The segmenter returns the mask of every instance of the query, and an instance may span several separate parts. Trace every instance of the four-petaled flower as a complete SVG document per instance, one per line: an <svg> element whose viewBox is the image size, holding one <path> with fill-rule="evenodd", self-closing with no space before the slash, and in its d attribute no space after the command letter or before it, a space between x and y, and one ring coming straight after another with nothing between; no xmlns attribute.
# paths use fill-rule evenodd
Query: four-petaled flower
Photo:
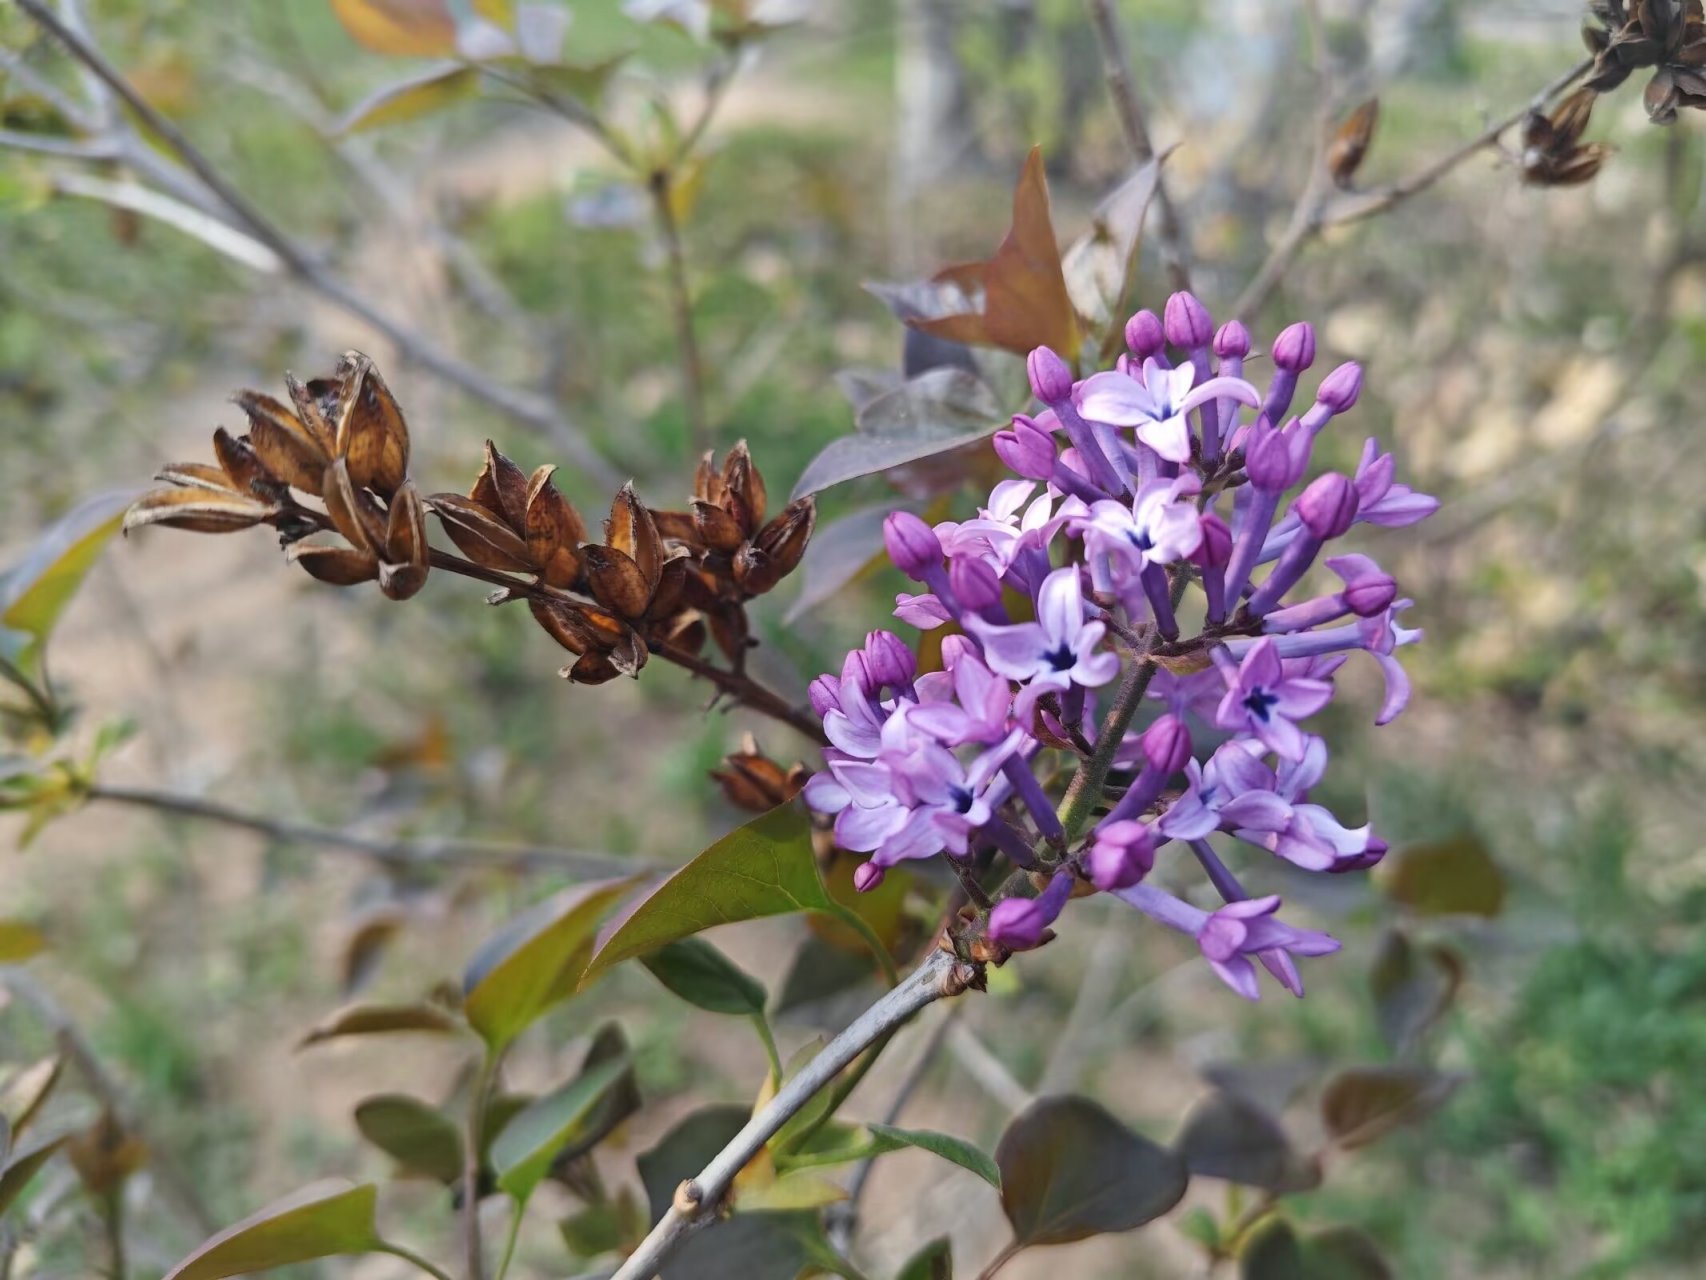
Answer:
<svg viewBox="0 0 1706 1280"><path fill-rule="evenodd" d="M1121 662L1114 652L1097 650L1107 629L1103 622L1087 620L1078 567L1070 566L1050 572L1038 592L1036 621L999 626L969 616L964 623L982 643L987 664L995 673L1026 683L1027 706L1045 691L1066 689L1073 685L1096 688L1116 678Z"/></svg>
<svg viewBox="0 0 1706 1280"><path fill-rule="evenodd" d="M1329 681L1303 677L1287 677L1272 637L1265 637L1250 648L1241 665L1233 667L1230 657L1219 658L1228 689L1216 712L1215 723L1222 728L1251 734L1270 750L1286 760L1301 760L1305 749L1305 736L1295 722L1318 712L1331 700L1333 688Z"/></svg>
<svg viewBox="0 0 1706 1280"><path fill-rule="evenodd" d="M1196 370L1188 363L1168 370L1153 358L1144 359L1139 376L1117 371L1100 372L1081 382L1074 394L1076 406L1086 419L1113 426L1136 427L1136 438L1166 462L1183 463L1191 458L1191 439L1187 414L1212 400L1229 399L1254 408L1261 400L1253 386L1241 378L1215 377L1196 385Z"/></svg>

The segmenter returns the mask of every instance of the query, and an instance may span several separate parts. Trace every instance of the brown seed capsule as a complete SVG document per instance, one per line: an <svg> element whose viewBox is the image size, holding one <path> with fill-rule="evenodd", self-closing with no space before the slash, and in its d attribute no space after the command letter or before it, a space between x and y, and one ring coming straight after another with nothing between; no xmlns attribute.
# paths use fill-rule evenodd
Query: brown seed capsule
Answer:
<svg viewBox="0 0 1706 1280"><path fill-rule="evenodd" d="M268 472L300 491L318 497L321 492L320 487L330 456L297 417L276 400L259 392L241 391L233 399L249 416L251 445Z"/></svg>
<svg viewBox="0 0 1706 1280"><path fill-rule="evenodd" d="M650 512L637 498L630 483L623 486L613 500L610 517L606 525L606 544L629 557L640 571L648 597L656 589L663 561L662 539Z"/></svg>
<svg viewBox="0 0 1706 1280"><path fill-rule="evenodd" d="M1588 124L1597 94L1592 89L1580 88L1567 97L1549 116L1532 110L1524 120L1520 164L1524 183L1543 186L1579 185L1594 177L1612 152L1605 144L1581 144L1580 139Z"/></svg>
<svg viewBox="0 0 1706 1280"><path fill-rule="evenodd" d="M509 526L478 503L456 494L440 493L427 498L426 503L439 518L448 535L463 554L482 567L508 572L526 572L532 567L525 542Z"/></svg>
<svg viewBox="0 0 1706 1280"><path fill-rule="evenodd" d="M749 542L743 545L731 559L731 568L735 582L750 596L763 595L780 580L780 573L776 571L770 557Z"/></svg>
<svg viewBox="0 0 1706 1280"><path fill-rule="evenodd" d="M643 617L650 602L651 592L639 568L628 555L611 547L590 544L582 552L586 577L591 593L602 604L622 617L636 619Z"/></svg>
<svg viewBox="0 0 1706 1280"><path fill-rule="evenodd" d="M376 558L387 537L386 520L366 492L355 487L345 458L339 457L328 466L322 488L327 511L339 533L354 547Z"/></svg>
<svg viewBox="0 0 1706 1280"><path fill-rule="evenodd" d="M336 441L334 433L323 412L320 399L312 388L312 384L304 383L287 371L284 380L299 421L329 459L335 450Z"/></svg>
<svg viewBox="0 0 1706 1280"><path fill-rule="evenodd" d="M575 663L561 669L559 673L562 677L578 684L595 685L604 683L616 678L621 673L605 654L597 652L586 652Z"/></svg>
<svg viewBox="0 0 1706 1280"><path fill-rule="evenodd" d="M468 497L503 520L517 534L525 537L525 518L529 493L529 478L514 462L497 450L489 438L485 443L485 461Z"/></svg>
<svg viewBox="0 0 1706 1280"><path fill-rule="evenodd" d="M737 501L731 505L731 513L741 520L748 536L765 521L767 495L762 476L752 461L746 441L742 440L730 451L725 460L722 473L723 483L729 497Z"/></svg>
<svg viewBox="0 0 1706 1280"><path fill-rule="evenodd" d="M577 654L584 654L590 649L603 647L596 645L592 631L587 622L584 609L570 602L530 597L528 601L530 612L542 629L563 647Z"/></svg>
<svg viewBox="0 0 1706 1280"><path fill-rule="evenodd" d="M406 478L409 453L409 437L406 422L386 384L370 359L357 351L346 352L338 369L346 386L339 405L347 404L337 448L348 459L353 483L389 497Z"/></svg>
<svg viewBox="0 0 1706 1280"><path fill-rule="evenodd" d="M379 560L370 552L348 547L302 544L291 546L287 554L291 563L298 564L317 580L336 586L351 586L373 580L379 575Z"/></svg>
<svg viewBox="0 0 1706 1280"><path fill-rule="evenodd" d="M248 437L233 437L223 426L215 430L213 440L215 455L233 490L269 501L278 501L284 495L284 482L267 470L254 450Z"/></svg>
<svg viewBox="0 0 1706 1280"><path fill-rule="evenodd" d="M166 482L179 487L199 489L226 494L234 492L230 476L219 466L195 462L169 463L154 474L154 479Z"/></svg>
<svg viewBox="0 0 1706 1280"><path fill-rule="evenodd" d="M1350 190L1354 185L1354 178L1369 149L1378 120L1379 106L1377 98L1371 98L1358 106L1344 121L1334 135L1327 153L1327 167L1336 184L1343 189Z"/></svg>
<svg viewBox="0 0 1706 1280"><path fill-rule="evenodd" d="M524 524L529 556L542 581L552 586L564 588L573 584L580 576L582 564L578 548L585 539L585 527L578 514L551 482L553 467L541 466L530 479Z"/></svg>
<svg viewBox="0 0 1706 1280"><path fill-rule="evenodd" d="M744 610L737 608L723 610L708 616L711 635L730 662L738 669L744 664L749 642L748 624Z"/></svg>
<svg viewBox="0 0 1706 1280"><path fill-rule="evenodd" d="M232 492L217 492L209 488L187 487L151 491L138 500L126 513L122 527L125 531L155 524L201 533L224 533L250 528L265 522L278 513L278 509Z"/></svg>
<svg viewBox="0 0 1706 1280"><path fill-rule="evenodd" d="M755 544L768 555L777 567L778 578L785 577L798 567L815 529L816 510L814 498L808 496L789 503L777 517L762 529L755 540Z"/></svg>
<svg viewBox="0 0 1706 1280"><path fill-rule="evenodd" d="M690 512L661 511L652 511L654 522L661 536L666 542L678 542L692 549L697 549L702 545L698 535L694 519Z"/></svg>
<svg viewBox="0 0 1706 1280"><path fill-rule="evenodd" d="M739 521L721 506L708 502L696 500L692 505L695 528L699 541L712 550L725 555L731 554L745 541L747 534Z"/></svg>

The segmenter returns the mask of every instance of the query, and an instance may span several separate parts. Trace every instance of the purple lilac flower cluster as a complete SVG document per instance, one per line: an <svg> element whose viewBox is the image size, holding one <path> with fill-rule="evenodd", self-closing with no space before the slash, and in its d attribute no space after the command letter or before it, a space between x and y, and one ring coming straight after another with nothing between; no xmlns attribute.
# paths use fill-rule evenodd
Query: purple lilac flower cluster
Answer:
<svg viewBox="0 0 1706 1280"><path fill-rule="evenodd" d="M1404 527L1430 516L1438 502L1395 482L1393 460L1370 438L1353 475L1327 471L1304 484L1318 434L1357 403L1363 373L1350 362L1325 375L1302 414L1290 413L1302 375L1315 361L1315 333L1303 322L1282 330L1268 353L1273 372L1264 392L1245 377L1252 339L1236 320L1215 330L1207 309L1189 293L1174 293L1163 312L1134 315L1116 368L1079 379L1056 352L1038 347L1027 362L1039 409L995 436L996 453L1020 477L999 483L975 519L932 525L901 511L884 527L889 557L924 590L897 598L896 617L924 630L948 625L940 670L920 673L910 646L880 630L810 691L832 747L804 792L811 807L834 816L838 844L871 855L856 878L868 890L899 862L941 854L972 870L1000 854L1031 873L1037 897L1009 896L990 909L986 937L1007 950L1038 946L1074 891L1110 891L1158 922L1193 937L1218 974L1240 995L1257 998L1256 962L1301 996L1295 959L1338 949L1331 936L1281 923L1278 897L1251 898L1208 839L1221 832L1305 870L1339 873L1373 866L1386 849L1368 826L1348 827L1307 796L1328 767L1327 745L1303 726L1332 700L1336 670L1359 650L1378 662L1387 687L1377 723L1387 723L1408 703L1409 685L1394 653L1422 636L1397 621L1408 605L1390 576L1364 554L1321 554L1357 523ZM1155 713L1146 725L1122 727L1099 820L1089 832L1067 831L1049 791L1060 751L1087 759L1108 744L1093 742L1097 697L1137 663ZM1223 905L1208 911L1146 880L1168 845L1190 853ZM1193 582L1202 592L1196 635L1181 637L1183 590ZM1320 593L1289 599L1318 560L1337 582Z"/></svg>

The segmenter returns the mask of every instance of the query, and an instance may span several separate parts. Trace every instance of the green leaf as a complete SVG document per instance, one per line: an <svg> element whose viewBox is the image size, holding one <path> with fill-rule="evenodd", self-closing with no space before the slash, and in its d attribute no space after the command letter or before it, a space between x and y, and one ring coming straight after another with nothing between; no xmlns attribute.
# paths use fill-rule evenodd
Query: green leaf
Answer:
<svg viewBox="0 0 1706 1280"><path fill-rule="evenodd" d="M1507 890L1504 878L1484 843L1474 834L1463 834L1446 840L1404 846L1385 858L1376 879L1389 897L1422 915L1475 915L1492 918L1502 911Z"/></svg>
<svg viewBox="0 0 1706 1280"><path fill-rule="evenodd" d="M453 62L438 65L417 75L379 88L352 107L334 126L334 132L340 136L369 129L397 125L443 109L477 93L479 74L476 68Z"/></svg>
<svg viewBox="0 0 1706 1280"><path fill-rule="evenodd" d="M933 1131L903 1129L880 1124L869 1124L868 1128L879 1144L879 1154L909 1146L930 1152L975 1174L998 1190L1002 1189L1002 1173L996 1161L975 1145L953 1136Z"/></svg>
<svg viewBox="0 0 1706 1280"><path fill-rule="evenodd" d="M942 1236L926 1245L908 1260L897 1274L896 1280L953 1280L953 1267L950 1240Z"/></svg>
<svg viewBox="0 0 1706 1280"><path fill-rule="evenodd" d="M1371 1240L1360 1232L1346 1227L1329 1228L1301 1240L1290 1223L1276 1217L1252 1234L1240 1258L1240 1280L1392 1280L1393 1273Z"/></svg>
<svg viewBox="0 0 1706 1280"><path fill-rule="evenodd" d="M585 1075L611 1061L625 1064L617 1080L600 1098L592 1111L558 1155L555 1164L559 1166L590 1151L622 1123L641 1109L643 1103L629 1045L619 1023L609 1022L599 1027L581 1064L580 1073Z"/></svg>
<svg viewBox="0 0 1706 1280"><path fill-rule="evenodd" d="M596 62L581 64L561 62L519 66L536 88L548 95L566 96L588 107L597 107L612 77L631 54L624 52Z"/></svg>
<svg viewBox="0 0 1706 1280"><path fill-rule="evenodd" d="M601 920L633 882L633 878L579 885L557 894L517 916L479 949L464 974L465 1017L494 1050L503 1048L553 1004L571 994L582 969L582 958L590 950Z"/></svg>
<svg viewBox="0 0 1706 1280"><path fill-rule="evenodd" d="M1276 1217L1252 1233L1241 1253L1239 1263L1239 1280L1316 1280L1305 1268L1303 1249L1291 1225L1284 1220Z"/></svg>
<svg viewBox="0 0 1706 1280"><path fill-rule="evenodd" d="M1398 1127L1418 1121L1442 1106L1462 1081L1462 1077L1419 1067L1397 1066L1373 1066L1347 1069L1336 1074L1326 1085L1319 1105L1324 1123L1337 1145L1348 1150L1372 1143Z"/></svg>
<svg viewBox="0 0 1706 1280"><path fill-rule="evenodd" d="M459 1127L440 1111L415 1098L398 1094L385 1094L364 1099L354 1110L355 1125L367 1140L397 1161L403 1171L428 1177L448 1185L454 1184L464 1173L464 1146Z"/></svg>
<svg viewBox="0 0 1706 1280"><path fill-rule="evenodd" d="M1000 1171L1003 1207L1021 1246L1067 1243L1103 1233L1130 1231L1169 1211L1183 1196L1189 1177L1184 1161L1174 1152L1134 1133L1094 1101L1080 1097L1041 1098L1014 1120L1002 1137L995 1156Z"/></svg>
<svg viewBox="0 0 1706 1280"><path fill-rule="evenodd" d="M100 494L84 501L44 531L17 565L0 577L0 627L28 638L8 660L26 678L36 678L41 650L56 623L107 543L121 525L124 511L137 496L134 491Z"/></svg>
<svg viewBox="0 0 1706 1280"><path fill-rule="evenodd" d="M40 1169L68 1140L70 1135L62 1135L43 1141L20 1152L13 1153L0 1171L0 1214L4 1213L21 1194Z"/></svg>
<svg viewBox="0 0 1706 1280"><path fill-rule="evenodd" d="M1370 986L1376 1005L1377 1018L1383 1038L1396 1054L1406 1054L1449 1009L1464 978L1464 963L1457 953L1439 943L1415 946L1401 929L1387 932L1370 972Z"/></svg>
<svg viewBox="0 0 1706 1280"><path fill-rule="evenodd" d="M1259 1105L1232 1093L1217 1090L1193 1105L1173 1146L1194 1176L1213 1177L1278 1193L1307 1190L1320 1184L1320 1168L1296 1152L1278 1122Z"/></svg>
<svg viewBox="0 0 1706 1280"><path fill-rule="evenodd" d="M641 958L641 962L665 988L693 1005L713 1013L746 1016L762 1016L768 996L763 985L744 972L710 944L698 938L687 938L666 945L657 951Z"/></svg>
<svg viewBox="0 0 1706 1280"><path fill-rule="evenodd" d="M28 959L44 950L47 945L45 935L34 925L20 920L0 920L0 964L15 964Z"/></svg>
<svg viewBox="0 0 1706 1280"><path fill-rule="evenodd" d="M629 1065L626 1059L614 1059L597 1065L563 1087L532 1102L507 1123L491 1146L491 1161L501 1189L524 1204L549 1171L554 1160L593 1114L597 1103L625 1075Z"/></svg>
<svg viewBox="0 0 1706 1280"><path fill-rule="evenodd" d="M799 806L791 803L776 808L729 833L667 879L630 914L600 948L586 968L583 983L621 961L650 953L665 945L717 925L799 911L837 912L819 877L812 847L810 823Z"/></svg>
<svg viewBox="0 0 1706 1280"><path fill-rule="evenodd" d="M808 1268L850 1275L828 1244L816 1211L741 1212L737 1204L736 1212L713 1231L695 1233L665 1262L660 1273L662 1280L752 1280L756 1277L795 1277ZM668 1209L676 1189L683 1180L697 1175L751 1118L746 1107L714 1106L695 1111L676 1124L653 1148L639 1156L637 1163L654 1222Z"/></svg>
<svg viewBox="0 0 1706 1280"><path fill-rule="evenodd" d="M383 1245L374 1222L377 1188L374 1184L351 1185L341 1179L317 1183L277 1202L211 1238L169 1273L165 1280L217 1280L328 1257L370 1252Z"/></svg>
<svg viewBox="0 0 1706 1280"><path fill-rule="evenodd" d="M442 1006L428 1003L397 1005L359 1004L337 1011L309 1031L298 1043L298 1048L304 1048L337 1038L351 1036L413 1032L417 1033L448 1034L465 1029L465 1024Z"/></svg>
<svg viewBox="0 0 1706 1280"><path fill-rule="evenodd" d="M615 1206L609 1202L590 1206L558 1222L558 1228L566 1246L576 1258L590 1259L615 1250L624 1243L622 1223Z"/></svg>

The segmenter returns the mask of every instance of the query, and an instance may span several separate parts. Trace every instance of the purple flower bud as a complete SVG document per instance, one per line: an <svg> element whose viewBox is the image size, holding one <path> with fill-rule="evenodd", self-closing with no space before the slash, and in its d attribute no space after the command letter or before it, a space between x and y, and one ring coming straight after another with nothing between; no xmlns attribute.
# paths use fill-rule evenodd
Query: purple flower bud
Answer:
<svg viewBox="0 0 1706 1280"><path fill-rule="evenodd" d="M1070 398L1074 384L1071 369L1059 355L1047 346L1039 346L1031 351L1027 359L1027 370L1032 388L1037 397L1046 404L1055 405Z"/></svg>
<svg viewBox="0 0 1706 1280"><path fill-rule="evenodd" d="M1299 431L1274 429L1265 418L1258 418L1251 428L1244 444L1246 471L1254 488L1272 493L1281 493L1298 482L1307 466L1310 452L1308 438Z"/></svg>
<svg viewBox="0 0 1706 1280"><path fill-rule="evenodd" d="M1169 713L1161 716L1145 730L1140 741L1147 763L1161 774L1169 777L1183 769L1192 756L1192 740L1188 728L1180 717Z"/></svg>
<svg viewBox="0 0 1706 1280"><path fill-rule="evenodd" d="M1385 841L1377 837L1371 836L1366 847L1359 852L1338 857L1326 870L1331 874L1338 874L1366 870L1378 864L1385 855L1389 847Z"/></svg>
<svg viewBox="0 0 1706 1280"><path fill-rule="evenodd" d="M881 687L900 688L910 684L916 671L916 660L910 648L894 633L882 630L875 630L867 634L865 646L867 666L873 680Z"/></svg>
<svg viewBox="0 0 1706 1280"><path fill-rule="evenodd" d="M886 873L884 868L872 861L867 861L858 865L853 874L853 881L855 889L860 892L867 892L876 888L883 882Z"/></svg>
<svg viewBox="0 0 1706 1280"><path fill-rule="evenodd" d="M1328 472L1318 477L1307 486L1295 501L1293 508L1309 531L1318 539L1324 541L1342 535L1354 521L1358 503L1356 489L1349 477L1337 472Z"/></svg>
<svg viewBox="0 0 1706 1280"><path fill-rule="evenodd" d="M970 638L960 633L956 633L944 637L941 643L941 659L943 668L951 672L962 657L968 656L981 661L981 652Z"/></svg>
<svg viewBox="0 0 1706 1280"><path fill-rule="evenodd" d="M1140 882L1153 867L1156 844L1155 834L1151 826L1132 820L1122 820L1105 824L1095 832L1094 842L1083 860L1091 882L1099 889L1105 892L1128 888Z"/></svg>
<svg viewBox="0 0 1706 1280"><path fill-rule="evenodd" d="M949 569L949 581L953 594L962 608L980 612L1000 603L1002 593L1000 580L990 566L981 560L971 559L957 559L951 562Z"/></svg>
<svg viewBox="0 0 1706 1280"><path fill-rule="evenodd" d="M885 519L883 530L885 547L893 563L909 577L917 581L924 581L926 573L939 568L943 557L940 541L933 528L911 512L895 511Z"/></svg>
<svg viewBox="0 0 1706 1280"><path fill-rule="evenodd" d="M1251 347L1251 337L1248 330L1240 321L1232 320L1221 326L1213 340L1213 350L1215 355L1222 359L1241 359L1248 355Z"/></svg>
<svg viewBox="0 0 1706 1280"><path fill-rule="evenodd" d="M1186 291L1172 293L1165 304L1163 329L1166 340L1175 346L1187 350L1199 349L1207 346L1214 333L1212 318L1209 312L1195 296Z"/></svg>
<svg viewBox="0 0 1706 1280"><path fill-rule="evenodd" d="M820 719L832 710L840 710L839 685L833 676L824 673L810 683L808 690L810 703L815 713Z"/></svg>
<svg viewBox="0 0 1706 1280"><path fill-rule="evenodd" d="M1315 336L1312 326L1306 322L1298 322L1287 327L1276 337L1271 354L1276 367L1285 372L1296 374L1308 368L1315 358Z"/></svg>
<svg viewBox="0 0 1706 1280"><path fill-rule="evenodd" d="M1346 412L1354 406L1359 397L1363 378L1361 366L1354 362L1347 362L1340 365L1327 375L1316 392L1316 402L1337 414Z"/></svg>
<svg viewBox="0 0 1706 1280"><path fill-rule="evenodd" d="M996 904L989 916L987 934L990 939L1011 950L1027 950L1041 945L1047 938L1048 926L1057 919L1072 891L1073 877L1065 871L1058 871L1036 899L1008 898Z"/></svg>
<svg viewBox="0 0 1706 1280"><path fill-rule="evenodd" d="M1140 365L1144 360L1158 355L1166 343L1165 332L1161 321L1153 312L1146 309L1138 312L1129 319L1125 327L1125 338L1133 359Z"/></svg>
<svg viewBox="0 0 1706 1280"><path fill-rule="evenodd" d="M1189 559L1201 567L1224 566L1230 561L1233 543L1232 534L1226 522L1217 513L1205 512L1200 519L1202 538L1197 550Z"/></svg>
<svg viewBox="0 0 1706 1280"><path fill-rule="evenodd" d="M1384 612L1395 600L1397 587L1394 579L1370 558L1359 554L1352 554L1328 559L1324 564L1345 582L1345 590L1339 595L1343 606L1359 617L1374 617Z"/></svg>
<svg viewBox="0 0 1706 1280"><path fill-rule="evenodd" d="M1016 415L1011 430L999 432L994 436L994 448L1003 463L1018 475L1027 479L1046 480L1052 476L1057 462L1057 448L1052 434L1044 430L1032 419L1024 415Z"/></svg>

